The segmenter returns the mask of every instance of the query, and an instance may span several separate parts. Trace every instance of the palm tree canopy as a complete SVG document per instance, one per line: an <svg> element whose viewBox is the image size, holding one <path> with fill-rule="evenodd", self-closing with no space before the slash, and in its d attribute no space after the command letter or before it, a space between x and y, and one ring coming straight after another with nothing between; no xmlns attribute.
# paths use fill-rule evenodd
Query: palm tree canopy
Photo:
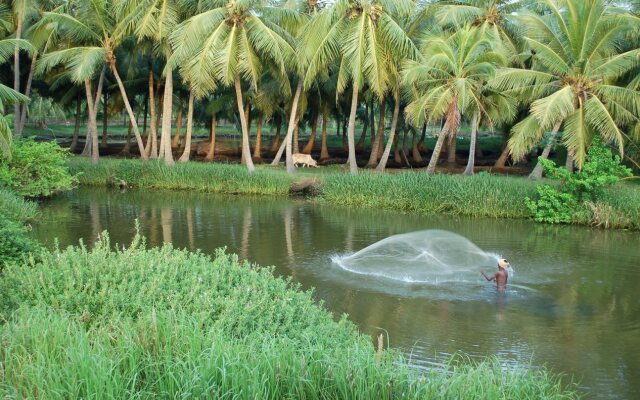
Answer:
<svg viewBox="0 0 640 400"><path fill-rule="evenodd" d="M488 115L482 96L485 84L494 77L498 66L506 63L505 57L493 50L491 41L476 27L467 26L452 34L444 33L429 33L427 38L422 39L424 44L421 50L423 61L406 61L404 68L404 82L409 103L406 109L407 116L417 125L421 125L425 120L436 121L444 117L452 116L459 121L459 114L478 111L482 114Z"/></svg>
<svg viewBox="0 0 640 400"><path fill-rule="evenodd" d="M366 83L380 98L389 90L390 76L389 72L395 59L413 58L417 57L417 50L398 20L411 15L415 6L415 0L337 0L329 9L315 17L308 27L309 31L314 33L305 35L303 47L305 51L304 61L309 64L305 76L305 86L309 87L317 75L327 70L331 64L338 63L339 69L337 84L337 94L342 93L350 82L356 90L362 89Z"/></svg>
<svg viewBox="0 0 640 400"><path fill-rule="evenodd" d="M563 142L575 158L580 167L584 161L587 149L594 134L600 134L606 141L617 143L622 154L624 138L620 128L637 123L640 109L640 97L637 91L611 84L618 78L639 65L640 49L634 49L620 53L621 41L633 26L627 16L620 14L604 0L539 0L538 5L546 7L544 13L527 12L520 17L527 28L525 40L531 55L532 70L516 69L503 69L495 80L496 87L510 92L531 105L531 115L514 127L514 134L509 144L515 158L521 157L555 125L564 124Z"/></svg>
<svg viewBox="0 0 640 400"><path fill-rule="evenodd" d="M198 97L214 91L219 85L229 86L233 83L238 74L249 83L256 90L266 64L270 62L281 75L286 75L286 66L293 62L295 53L292 44L292 38L286 31L269 20L267 16L282 13L282 9L270 6L263 0L209 1L211 7L188 19L177 27L171 36L170 41L175 53L173 61L180 66L181 73L192 86Z"/></svg>

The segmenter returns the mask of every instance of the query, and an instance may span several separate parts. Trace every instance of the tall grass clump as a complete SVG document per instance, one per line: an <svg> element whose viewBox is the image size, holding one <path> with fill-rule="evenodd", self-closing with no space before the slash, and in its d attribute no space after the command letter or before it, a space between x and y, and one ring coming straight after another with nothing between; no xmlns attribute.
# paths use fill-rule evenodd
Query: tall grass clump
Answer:
<svg viewBox="0 0 640 400"><path fill-rule="evenodd" d="M78 176L80 184L90 186L97 186L118 185L121 180L132 187L174 190L190 190L211 193L259 195L284 195L288 193L292 178L282 171L259 170L254 173L249 173L243 165L192 163L180 164L170 167L161 162L145 162L138 160L103 160L97 165L91 164L88 159L76 157L69 161L70 170Z"/></svg>
<svg viewBox="0 0 640 400"><path fill-rule="evenodd" d="M24 223L34 221L38 213L38 207L36 203L32 201L26 200L8 188L0 187L0 215L19 223Z"/></svg>
<svg viewBox="0 0 640 400"><path fill-rule="evenodd" d="M0 277L0 291L5 294L0 300L0 396L11 398L180 398L289 399L298 398L331 399L341 398L382 399L419 398L476 398L480 397L553 399L576 398L575 392L545 370L503 369L497 360L475 363L453 363L447 369L420 372L406 365L396 352L387 349L378 355L369 337L360 334L354 325L343 317L336 322L332 315L314 302L310 293L301 291L289 281L274 277L270 270L239 262L237 258L220 250L213 257L174 249L169 245L146 250L144 241L138 236L128 248L111 245L106 235L92 250L79 246L44 254L39 262L9 265Z"/></svg>
<svg viewBox="0 0 640 400"><path fill-rule="evenodd" d="M323 198L332 203L390 209L409 212L428 213L441 213L482 217L526 218L530 215L524 204L524 198L535 194L535 183L519 178L503 177L486 174L480 174L470 177L440 174L431 176L421 173L406 172L397 174L384 174L362 173L356 176L336 175L327 176L324 181Z"/></svg>

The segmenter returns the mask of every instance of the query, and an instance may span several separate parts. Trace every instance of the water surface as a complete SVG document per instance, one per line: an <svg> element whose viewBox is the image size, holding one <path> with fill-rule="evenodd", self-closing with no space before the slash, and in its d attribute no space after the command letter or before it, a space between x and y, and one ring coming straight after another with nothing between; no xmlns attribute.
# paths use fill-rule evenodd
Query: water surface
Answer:
<svg viewBox="0 0 640 400"><path fill-rule="evenodd" d="M135 231L134 220L139 219L142 232L152 246L171 241L176 246L212 253L215 248L224 247L243 258L262 265L275 265L277 274L290 276L306 288L314 287L316 297L337 315L345 313L367 334L388 333L391 345L402 349L416 366L425 367L436 365L455 352L463 352L473 357L498 355L511 365L547 365L555 371L574 375L593 398L640 399L640 297L637 290L640 279L640 235L631 232L598 230L581 227L560 227L536 224L526 221L472 219L447 216L419 216L386 211L354 209L283 199L255 197L230 197L188 193L95 190L81 189L48 202L42 208L42 218L34 228L34 235L52 247L56 237L61 246L76 244L80 238L90 246L103 230L108 230L113 242L128 243ZM464 236L484 250L500 254L512 261L516 273L506 294L500 294L477 273L477 282L437 284L410 284L349 273L332 263L331 256L350 254L391 235L427 229L444 229Z"/></svg>

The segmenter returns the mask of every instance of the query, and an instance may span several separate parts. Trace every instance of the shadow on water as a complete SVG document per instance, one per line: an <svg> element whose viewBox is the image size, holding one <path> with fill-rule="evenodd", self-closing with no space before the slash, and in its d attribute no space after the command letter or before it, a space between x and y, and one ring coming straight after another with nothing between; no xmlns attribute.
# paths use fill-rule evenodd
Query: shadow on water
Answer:
<svg viewBox="0 0 640 400"><path fill-rule="evenodd" d="M34 227L34 235L52 247L57 237L61 247L77 243L79 239L92 246L102 230L108 230L114 243L129 243L135 231L134 220L139 219L142 232L152 247L170 241L176 246L212 253L215 248L223 247L261 265L277 265L276 273L293 279L305 288L315 287L315 296L337 315L345 313L365 332L374 335L384 329L389 335L391 345L403 349L416 365L429 366L456 352L463 352L473 357L497 354L513 365L546 364L557 371L575 375L595 398L640 398L640 298L637 294L637 283L640 279L640 236L636 233L534 224L527 221L486 220L443 216L423 216L330 206L278 198L223 197L200 194L139 191L123 192L91 189L77 191L50 201L43 206L41 222ZM432 229L444 230L463 236L485 251L502 255L511 260L516 276L510 280L507 293L499 293L475 271L461 280L441 284L407 283L349 273L334 265L331 256L351 254L392 235ZM487 274L495 270L487 265Z"/></svg>

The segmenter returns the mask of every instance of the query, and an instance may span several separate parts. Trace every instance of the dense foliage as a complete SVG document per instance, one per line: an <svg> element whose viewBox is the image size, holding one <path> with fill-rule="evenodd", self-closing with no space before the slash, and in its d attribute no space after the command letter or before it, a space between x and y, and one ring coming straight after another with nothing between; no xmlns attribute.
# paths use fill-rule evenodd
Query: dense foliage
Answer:
<svg viewBox="0 0 640 400"><path fill-rule="evenodd" d="M14 106L15 133L22 134L27 119L42 123L42 107L50 96L67 109L76 106L76 125L85 117L88 129L84 153L99 161L98 112L106 122L113 113L127 113L134 148L125 152L174 164L174 149L182 152L181 162L190 160L193 121L214 125L217 117L236 122L242 134L242 160L252 172L254 159L261 160L260 137L263 124L287 128L277 161L285 150L289 172L294 171L291 154L300 151L297 129L336 119L341 126L351 172L357 172L356 147L364 148L364 140L355 143L356 121L369 122L375 114L380 130L371 125L371 155L368 166L384 169L398 129L420 131L425 122L441 128L428 172L433 173L446 138L452 148L462 122L471 124L474 150L476 130L500 128L507 132L508 149L517 160L538 146L551 131L546 160L559 132L563 132L561 144L580 168L593 137L601 137L622 153L625 144L637 145L640 131L638 81L640 35L637 2L602 0L432 0L214 0L202 2L171 0L20 0L0 9L1 65L13 58L14 88L0 87L0 102L26 102L31 95L31 104ZM171 139L173 125L180 125L186 113L186 132ZM251 155L250 136L252 122L257 122L256 148ZM473 156L466 173L473 173ZM322 158L329 157L323 144ZM143 114L144 129L138 129Z"/></svg>
<svg viewBox="0 0 640 400"><path fill-rule="evenodd" d="M299 291L288 281L273 277L270 270L243 263L220 249L214 257L173 249L170 245L147 250L139 237L127 248L111 245L106 234L92 251L80 246L45 254L40 262L8 266L0 277L0 291L8 295L0 298L0 315L6 320L0 327L0 395L12 397L60 398L83 398L98 393L105 398L178 398L380 398L435 397L468 398L488 395L497 398L524 398L559 399L576 397L559 379L543 370L504 369L494 359L481 363L451 363L451 370L422 372L407 367L393 350L374 350L370 338L360 335L353 324L343 319L336 323L329 312L317 306L309 293Z"/></svg>
<svg viewBox="0 0 640 400"><path fill-rule="evenodd" d="M68 151L63 149L56 142L37 142L29 140L15 141L12 147L12 159L0 160L0 183L14 190L20 195L28 197L46 197L72 188L77 180L69 173L67 165Z"/></svg>
<svg viewBox="0 0 640 400"><path fill-rule="evenodd" d="M40 248L36 241L29 237L27 228L24 224L35 219L37 212L37 206L34 202L27 201L6 188L0 187L0 272L4 267L5 263L22 261L32 253L38 252Z"/></svg>
<svg viewBox="0 0 640 400"><path fill-rule="evenodd" d="M10 219L0 211L0 271L1 273L6 263L21 262L26 259L31 255L40 251L40 247L38 243L29 237L27 229L19 223Z"/></svg>
<svg viewBox="0 0 640 400"><path fill-rule="evenodd" d="M622 178L632 176L631 170L621 164L619 156L613 156L611 151L599 142L590 147L583 170L573 173L564 168L557 167L553 161L543 160L544 166L548 176L561 182L560 186L553 187L548 185L540 185L537 189L538 197L535 201L527 197L525 201L536 221L554 223L569 223L574 220L574 215L589 204L593 205L603 201L603 198L606 194L606 188L617 183Z"/></svg>

